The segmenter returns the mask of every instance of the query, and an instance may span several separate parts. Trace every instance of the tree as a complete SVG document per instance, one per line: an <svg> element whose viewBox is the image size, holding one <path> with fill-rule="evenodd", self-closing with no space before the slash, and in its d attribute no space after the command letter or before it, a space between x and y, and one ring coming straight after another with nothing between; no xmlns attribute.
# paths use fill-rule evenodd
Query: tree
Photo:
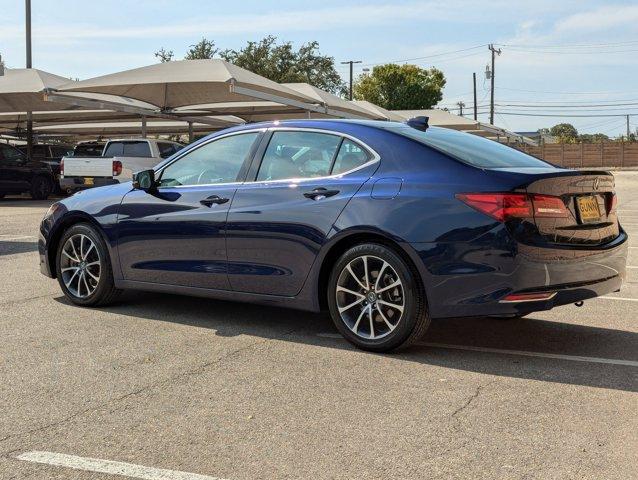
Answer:
<svg viewBox="0 0 638 480"><path fill-rule="evenodd" d="M595 133L593 134L580 134L578 137L578 141L581 143L599 143L610 140L608 136L602 133Z"/></svg>
<svg viewBox="0 0 638 480"><path fill-rule="evenodd" d="M578 132L576 128L572 125L568 123L563 123L553 126L549 131L550 135L551 135L557 139L559 143L576 143L578 139Z"/></svg>
<svg viewBox="0 0 638 480"><path fill-rule="evenodd" d="M219 52L222 59L279 83L294 83L305 82L332 93L341 93L345 90L345 86L334 65L334 58L320 54L318 42L314 41L302 45L299 49L295 50L289 41L277 45L277 38L273 36L269 36L259 41L249 41L246 46L238 50L228 49Z"/></svg>
<svg viewBox="0 0 638 480"><path fill-rule="evenodd" d="M172 60L174 56L173 50L167 51L162 47L160 50L154 53L155 57L159 58L161 63L163 63L168 62Z"/></svg>
<svg viewBox="0 0 638 480"><path fill-rule="evenodd" d="M354 98L358 100L367 100L384 108L393 110L430 109L442 99L442 91L446 83L444 74L436 68L424 69L414 65L407 65L385 64L373 68L372 73L359 76L354 86Z"/></svg>
<svg viewBox="0 0 638 480"><path fill-rule="evenodd" d="M195 45L191 45L185 57L186 60L205 59L209 59L213 58L216 53L218 53L218 49L215 48L215 43L205 38L201 38L203 39Z"/></svg>

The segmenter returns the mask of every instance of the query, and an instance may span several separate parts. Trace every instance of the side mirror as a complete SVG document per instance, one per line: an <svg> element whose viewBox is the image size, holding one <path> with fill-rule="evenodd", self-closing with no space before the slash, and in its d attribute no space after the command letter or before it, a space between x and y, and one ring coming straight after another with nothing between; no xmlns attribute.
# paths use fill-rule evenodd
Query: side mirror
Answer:
<svg viewBox="0 0 638 480"><path fill-rule="evenodd" d="M155 174L154 170L151 169L138 172L133 175L133 188L146 191L150 191L154 190L157 186L155 178Z"/></svg>

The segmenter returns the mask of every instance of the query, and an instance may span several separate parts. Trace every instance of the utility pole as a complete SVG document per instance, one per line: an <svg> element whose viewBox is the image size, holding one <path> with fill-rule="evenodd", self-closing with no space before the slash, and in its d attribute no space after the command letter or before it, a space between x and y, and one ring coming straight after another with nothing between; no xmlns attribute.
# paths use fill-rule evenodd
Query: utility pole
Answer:
<svg viewBox="0 0 638 480"><path fill-rule="evenodd" d="M626 115L626 130L627 140L629 140L630 132L629 115Z"/></svg>
<svg viewBox="0 0 638 480"><path fill-rule="evenodd" d="M493 44L489 44L488 48L491 52L491 73L490 77L491 81L490 109L490 124L494 125L494 96L495 74L495 55L501 55L501 49L495 49Z"/></svg>
<svg viewBox="0 0 638 480"><path fill-rule="evenodd" d="M349 60L351 61L345 61L340 63L343 64L349 64L349 100L353 100L353 64L358 64L363 62L361 61L357 61Z"/></svg>
<svg viewBox="0 0 638 480"><path fill-rule="evenodd" d="M462 116L463 116L463 108L465 107L465 103L461 101L456 103L459 108L459 115Z"/></svg>
<svg viewBox="0 0 638 480"><path fill-rule="evenodd" d="M32 68L32 54L31 31L31 0L25 0L25 12L26 34L26 66L28 69ZM28 111L27 114L27 157L30 161L32 157L33 139L33 129L32 112Z"/></svg>
<svg viewBox="0 0 638 480"><path fill-rule="evenodd" d="M473 75L473 90L474 110L474 119L476 122L477 118L477 98L476 79L476 72L474 72Z"/></svg>

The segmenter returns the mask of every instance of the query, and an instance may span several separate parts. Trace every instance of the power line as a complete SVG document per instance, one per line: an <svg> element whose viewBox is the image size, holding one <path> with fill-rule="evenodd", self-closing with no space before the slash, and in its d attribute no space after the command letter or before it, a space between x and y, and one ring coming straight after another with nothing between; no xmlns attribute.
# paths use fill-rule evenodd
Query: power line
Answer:
<svg viewBox="0 0 638 480"><path fill-rule="evenodd" d="M372 63L368 63L363 65L364 67L371 66L379 65L389 63L401 63L421 60L431 58L449 55L452 54L464 52L481 48L487 46L487 44L482 44L475 46L466 48L452 51L442 52L425 56L411 58L400 60ZM463 56L459 58L464 58Z"/></svg>
<svg viewBox="0 0 638 480"><path fill-rule="evenodd" d="M605 117L625 117L626 114L569 114L544 114L521 112L508 112L498 111L502 115L520 116L537 117L582 117L586 118ZM638 113L634 113L629 115L632 116L638 115Z"/></svg>
<svg viewBox="0 0 638 480"><path fill-rule="evenodd" d="M498 43L494 45L510 47L527 47L534 46L542 48L565 48L576 47L591 48L611 46L617 46L633 44L638 44L638 39L633 41L620 42L612 43L601 43L579 44L565 44L563 45L549 44L503 44Z"/></svg>
<svg viewBox="0 0 638 480"><path fill-rule="evenodd" d="M510 88L502 87L498 87L499 90L518 91L518 92L533 93L553 94L564 95L598 95L626 93L638 93L638 92L634 91L615 91L617 92L609 91L587 92L569 92L547 91L530 90L522 89Z"/></svg>

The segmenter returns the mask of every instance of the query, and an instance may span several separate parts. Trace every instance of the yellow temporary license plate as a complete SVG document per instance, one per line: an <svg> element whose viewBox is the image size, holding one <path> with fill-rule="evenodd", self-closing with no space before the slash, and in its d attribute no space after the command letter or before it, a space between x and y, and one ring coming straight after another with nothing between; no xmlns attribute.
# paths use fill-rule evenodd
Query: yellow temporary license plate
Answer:
<svg viewBox="0 0 638 480"><path fill-rule="evenodd" d="M595 196L585 196L581 197L577 197L576 200L579 213L580 217L582 223L588 223L595 222L600 220L600 213L598 201Z"/></svg>
<svg viewBox="0 0 638 480"><path fill-rule="evenodd" d="M85 179L84 177L84 184L87 185L93 185L94 183L94 178L90 177L86 177Z"/></svg>

